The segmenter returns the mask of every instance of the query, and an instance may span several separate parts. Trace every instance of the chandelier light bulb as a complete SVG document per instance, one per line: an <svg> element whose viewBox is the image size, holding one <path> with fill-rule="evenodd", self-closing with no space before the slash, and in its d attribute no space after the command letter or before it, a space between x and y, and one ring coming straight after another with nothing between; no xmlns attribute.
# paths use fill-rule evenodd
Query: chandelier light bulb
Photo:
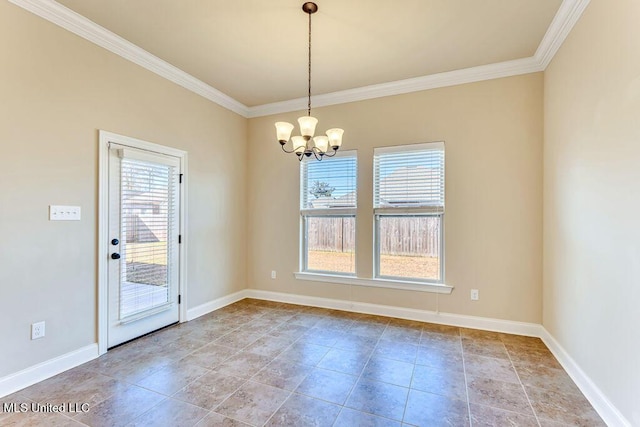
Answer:
<svg viewBox="0 0 640 427"><path fill-rule="evenodd" d="M306 149L306 144L307 142L303 136L294 136L292 139L293 148L295 153L299 154L303 154Z"/></svg>
<svg viewBox="0 0 640 427"><path fill-rule="evenodd" d="M290 123L284 122L275 122L275 126L277 130L277 138L280 143L285 143L289 141L292 132L294 127L294 125Z"/></svg>
<svg viewBox="0 0 640 427"><path fill-rule="evenodd" d="M315 147L319 149L320 154L323 154L327 152L329 144L329 138L326 136L318 136L313 138L314 144L315 142Z"/></svg>
<svg viewBox="0 0 640 427"><path fill-rule="evenodd" d="M300 126L300 131L301 135L307 139L307 140L313 137L315 132L316 124L317 126L318 121L315 117L309 116L304 116L297 119Z"/></svg>
<svg viewBox="0 0 640 427"><path fill-rule="evenodd" d="M340 147L342 143L342 135L343 137L344 130L339 128L334 128L326 131L326 134L329 140L329 146L333 148L336 147Z"/></svg>

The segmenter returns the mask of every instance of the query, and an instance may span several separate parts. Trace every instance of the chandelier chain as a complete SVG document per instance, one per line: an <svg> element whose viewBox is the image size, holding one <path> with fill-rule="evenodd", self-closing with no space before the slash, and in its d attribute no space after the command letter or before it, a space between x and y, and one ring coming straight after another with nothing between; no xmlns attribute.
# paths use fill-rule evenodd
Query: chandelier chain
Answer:
<svg viewBox="0 0 640 427"><path fill-rule="evenodd" d="M309 13L308 16L308 73L308 116L312 115L311 114L311 13Z"/></svg>

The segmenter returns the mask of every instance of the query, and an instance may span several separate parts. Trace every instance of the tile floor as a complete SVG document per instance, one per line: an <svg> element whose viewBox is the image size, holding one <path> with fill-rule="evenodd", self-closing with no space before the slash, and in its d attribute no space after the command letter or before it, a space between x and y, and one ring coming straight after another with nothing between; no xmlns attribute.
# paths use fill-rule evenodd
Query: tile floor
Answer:
<svg viewBox="0 0 640 427"><path fill-rule="evenodd" d="M246 299L190 322L171 327L112 350L104 356L4 398L0 402L51 405L88 403L89 411L65 412L0 412L0 425L97 426L374 426L596 426L605 425L543 343L538 339L346 312Z"/></svg>

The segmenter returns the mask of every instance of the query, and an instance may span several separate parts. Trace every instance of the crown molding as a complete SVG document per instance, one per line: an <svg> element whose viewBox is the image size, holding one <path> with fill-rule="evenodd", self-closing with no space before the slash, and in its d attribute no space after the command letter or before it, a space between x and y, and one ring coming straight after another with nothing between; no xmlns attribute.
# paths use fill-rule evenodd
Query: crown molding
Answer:
<svg viewBox="0 0 640 427"><path fill-rule="evenodd" d="M225 108L245 117L248 117L248 107L227 95L132 43L68 8L52 0L8 0L12 3L85 39L103 48L199 95Z"/></svg>
<svg viewBox="0 0 640 427"><path fill-rule="evenodd" d="M535 54L531 57L446 72L420 77L373 85L313 96L314 107L328 106L451 86L544 71L588 5L591 0L564 0L537 49ZM130 61L215 103L246 118L251 118L306 109L308 99L302 98L249 107L189 74L161 59L79 14L52 0L8 0L12 3Z"/></svg>
<svg viewBox="0 0 640 427"><path fill-rule="evenodd" d="M545 70L575 25L590 2L590 0L563 0L561 5L537 49L534 57L544 71Z"/></svg>
<svg viewBox="0 0 640 427"><path fill-rule="evenodd" d="M469 83L542 71L539 64L534 57L520 59L435 74L426 76L367 86L341 91L313 96L313 107L319 107L340 104L408 93ZM249 108L249 118L307 109L307 98L299 98L291 100L262 105Z"/></svg>

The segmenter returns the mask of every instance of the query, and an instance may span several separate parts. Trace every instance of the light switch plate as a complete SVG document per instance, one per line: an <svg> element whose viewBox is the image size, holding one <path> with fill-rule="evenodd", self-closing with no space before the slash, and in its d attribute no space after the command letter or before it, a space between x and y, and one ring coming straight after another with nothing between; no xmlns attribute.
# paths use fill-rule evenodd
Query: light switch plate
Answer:
<svg viewBox="0 0 640 427"><path fill-rule="evenodd" d="M71 206L51 205L49 208L49 220L54 221L79 221L81 218L81 206Z"/></svg>

